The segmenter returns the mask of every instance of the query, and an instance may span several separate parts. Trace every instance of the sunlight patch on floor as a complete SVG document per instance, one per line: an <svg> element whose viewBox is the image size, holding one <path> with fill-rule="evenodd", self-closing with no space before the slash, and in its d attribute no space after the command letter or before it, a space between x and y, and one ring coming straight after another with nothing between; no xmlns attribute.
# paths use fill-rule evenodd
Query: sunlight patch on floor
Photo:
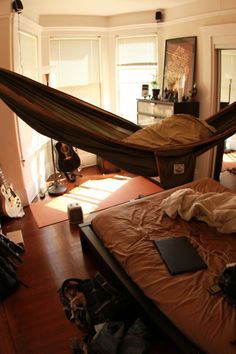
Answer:
<svg viewBox="0 0 236 354"><path fill-rule="evenodd" d="M83 183L79 186L74 188L68 193L66 193L59 197L50 199L49 201L45 203L45 207L56 209L56 210L66 212L67 210L67 206L72 203L78 203L82 207L84 214L88 214L97 209L102 201L103 201L126 184L131 178L124 176L113 176L115 177L95 180L89 180Z"/></svg>
<svg viewBox="0 0 236 354"><path fill-rule="evenodd" d="M227 153L223 154L223 162L236 162L236 153L234 152L232 153Z"/></svg>

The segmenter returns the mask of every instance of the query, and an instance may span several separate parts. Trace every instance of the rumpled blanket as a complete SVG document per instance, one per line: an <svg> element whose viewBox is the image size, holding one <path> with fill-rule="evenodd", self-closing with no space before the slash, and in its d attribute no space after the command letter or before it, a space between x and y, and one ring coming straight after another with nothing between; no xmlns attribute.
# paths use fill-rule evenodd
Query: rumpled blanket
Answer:
<svg viewBox="0 0 236 354"><path fill-rule="evenodd" d="M187 144L192 143L200 141L207 139L213 135L216 131L216 129L205 121L188 114L176 114L164 119L159 123L154 124L147 127L139 130L122 140L125 142L143 146L152 147L150 148L157 147L166 145Z"/></svg>
<svg viewBox="0 0 236 354"><path fill-rule="evenodd" d="M228 192L218 193L213 192L205 193L196 192L190 188L184 188L176 191L162 201L160 205L163 212L173 219L178 215L183 219L187 221L193 218L195 218L200 221L206 222L210 226L215 227L219 232L226 233L231 233L236 232L236 194Z"/></svg>

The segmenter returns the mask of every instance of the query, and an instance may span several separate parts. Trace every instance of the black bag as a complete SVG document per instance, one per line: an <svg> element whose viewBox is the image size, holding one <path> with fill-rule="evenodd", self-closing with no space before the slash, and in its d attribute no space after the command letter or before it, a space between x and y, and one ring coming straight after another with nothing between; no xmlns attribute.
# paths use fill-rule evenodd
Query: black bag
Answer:
<svg viewBox="0 0 236 354"><path fill-rule="evenodd" d="M14 264L8 259L2 256L0 256L0 300L3 300L17 289L19 282Z"/></svg>
<svg viewBox="0 0 236 354"><path fill-rule="evenodd" d="M65 314L67 319L73 322L79 327L90 329L95 325L110 320L117 320L123 316L129 303L128 298L121 292L120 292L108 283L104 277L98 272L93 279L87 279L83 280L75 278L66 279L59 290L59 294L61 302L63 305Z"/></svg>
<svg viewBox="0 0 236 354"><path fill-rule="evenodd" d="M3 300L17 289L20 283L26 287L28 286L19 280L16 272L17 268L15 262L22 263L22 259L20 258L20 254L24 253L24 249L20 246L12 241L11 241L4 235L0 232L0 300Z"/></svg>
<svg viewBox="0 0 236 354"><path fill-rule="evenodd" d="M227 300L231 305L236 306L236 266L229 266L231 267L226 267L222 273L219 277L219 279L218 284L221 290L223 295L225 296Z"/></svg>

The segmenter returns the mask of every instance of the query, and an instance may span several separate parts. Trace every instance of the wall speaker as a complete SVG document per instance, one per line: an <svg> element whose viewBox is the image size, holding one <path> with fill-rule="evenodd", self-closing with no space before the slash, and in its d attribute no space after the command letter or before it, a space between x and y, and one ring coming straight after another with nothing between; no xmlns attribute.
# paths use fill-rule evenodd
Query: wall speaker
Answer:
<svg viewBox="0 0 236 354"><path fill-rule="evenodd" d="M23 9L23 5L21 1L22 0L14 0L12 3L12 8L15 12L20 13L21 13Z"/></svg>
<svg viewBox="0 0 236 354"><path fill-rule="evenodd" d="M160 11L156 11L155 18L157 22L161 22L162 18L162 12Z"/></svg>

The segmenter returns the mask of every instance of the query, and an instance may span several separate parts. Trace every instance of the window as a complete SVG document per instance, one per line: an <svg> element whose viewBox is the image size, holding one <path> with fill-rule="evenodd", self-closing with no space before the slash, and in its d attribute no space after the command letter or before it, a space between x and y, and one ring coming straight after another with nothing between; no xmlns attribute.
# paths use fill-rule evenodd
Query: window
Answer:
<svg viewBox="0 0 236 354"><path fill-rule="evenodd" d="M50 54L51 56L50 65L55 66L55 81L54 86L62 91L98 106L101 104L100 83L100 38L78 38L74 39L68 38L62 39L52 39L50 42Z"/></svg>
<svg viewBox="0 0 236 354"><path fill-rule="evenodd" d="M149 36L118 38L117 41L117 102L118 114L136 123L137 121L137 98L141 97L142 84L149 84L158 77L158 65L157 58L158 54L157 49L157 35L151 35Z"/></svg>

